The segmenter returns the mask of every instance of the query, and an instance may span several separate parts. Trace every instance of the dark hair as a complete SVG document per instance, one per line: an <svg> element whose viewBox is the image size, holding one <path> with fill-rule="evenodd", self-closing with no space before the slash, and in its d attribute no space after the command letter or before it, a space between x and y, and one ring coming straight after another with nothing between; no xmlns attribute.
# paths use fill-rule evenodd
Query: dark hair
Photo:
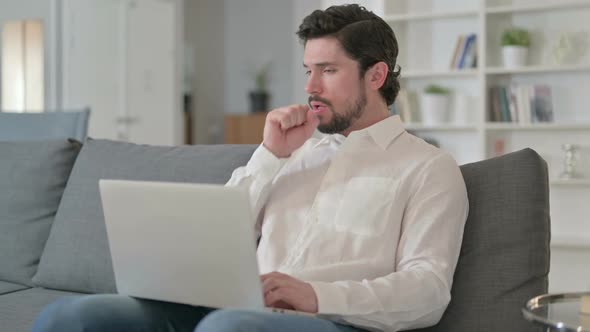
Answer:
<svg viewBox="0 0 590 332"><path fill-rule="evenodd" d="M304 45L311 39L323 37L333 37L338 40L350 58L355 60L359 63L361 78L370 67L381 61L387 64L389 69L386 79L380 91L388 106L393 103L400 89L400 85L398 79L401 69L395 70L398 53L398 44L392 28L381 18L364 7L354 4L348 5L332 6L323 11L316 10L304 18L296 34Z"/></svg>

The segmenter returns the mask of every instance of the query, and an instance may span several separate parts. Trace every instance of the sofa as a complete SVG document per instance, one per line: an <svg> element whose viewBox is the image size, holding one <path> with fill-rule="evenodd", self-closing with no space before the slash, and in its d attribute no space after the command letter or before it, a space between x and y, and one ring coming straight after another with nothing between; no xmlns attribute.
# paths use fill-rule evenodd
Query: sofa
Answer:
<svg viewBox="0 0 590 332"><path fill-rule="evenodd" d="M257 146L245 145L206 145L167 147L140 145L116 141L88 139L82 144L73 140L56 140L9 142L0 140L0 331L20 332L29 331L36 316L44 306L62 297L90 293L112 293L116 290L97 182L100 178L208 183L223 183L228 180L233 169L246 163ZM534 150L526 149L500 157L460 166L468 188L470 210L464 233L464 239L452 289L452 300L439 324L424 331L541 331L540 327L522 319L521 308L529 298L547 292L550 230L547 165Z"/></svg>
<svg viewBox="0 0 590 332"><path fill-rule="evenodd" d="M57 111L31 112L12 112L0 111L0 141L44 140L50 139L73 138L79 141L85 140L87 135L89 117L91 112L89 108L81 110Z"/></svg>

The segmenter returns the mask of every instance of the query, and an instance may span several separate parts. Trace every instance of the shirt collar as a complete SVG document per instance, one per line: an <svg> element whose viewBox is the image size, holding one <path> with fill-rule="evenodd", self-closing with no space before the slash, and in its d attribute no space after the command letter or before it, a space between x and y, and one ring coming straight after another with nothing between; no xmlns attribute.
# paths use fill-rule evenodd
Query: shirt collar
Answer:
<svg viewBox="0 0 590 332"><path fill-rule="evenodd" d="M358 135L363 136L367 135L371 136L375 143L385 151L392 141L404 131L404 128L399 115L393 115L371 126L361 130L350 132L349 137L353 137ZM339 134L328 135L317 132L313 135L319 139L318 143L314 144L314 148L321 144L325 143L331 139L341 143L347 138Z"/></svg>
<svg viewBox="0 0 590 332"><path fill-rule="evenodd" d="M399 115L394 115L387 118L364 129L357 131L360 135L361 132L366 132L374 141L381 149L386 150L393 140L402 133L404 132L404 128L401 120Z"/></svg>

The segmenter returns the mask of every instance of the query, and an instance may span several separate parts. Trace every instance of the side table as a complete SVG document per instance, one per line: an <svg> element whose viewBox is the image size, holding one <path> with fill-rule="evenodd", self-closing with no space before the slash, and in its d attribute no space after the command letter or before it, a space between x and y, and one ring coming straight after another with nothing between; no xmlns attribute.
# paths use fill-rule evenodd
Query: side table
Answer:
<svg viewBox="0 0 590 332"><path fill-rule="evenodd" d="M548 294L535 297L527 301L522 311L524 317L528 320L542 325L546 327L547 331L590 332L590 313L582 313L581 308L581 301L583 296L590 296L590 292L580 292L576 293Z"/></svg>

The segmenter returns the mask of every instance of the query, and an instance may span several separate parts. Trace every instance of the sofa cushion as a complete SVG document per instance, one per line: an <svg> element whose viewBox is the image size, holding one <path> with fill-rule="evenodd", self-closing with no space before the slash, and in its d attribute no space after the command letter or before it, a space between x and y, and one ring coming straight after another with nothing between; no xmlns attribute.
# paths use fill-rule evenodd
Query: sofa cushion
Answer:
<svg viewBox="0 0 590 332"><path fill-rule="evenodd" d="M466 223L460 256L454 278L450 303L439 324L425 330L438 332L497 331L541 331L540 327L525 320L520 311L528 299L547 292L549 265L550 218L549 211L549 194L546 162L532 149L524 149L504 156L461 166L469 197L469 215Z"/></svg>
<svg viewBox="0 0 590 332"><path fill-rule="evenodd" d="M36 271L38 263L46 241L71 170L80 148L79 142L64 140L52 141L9 142L5 141L0 142L0 280L27 285L32 285L32 278Z"/></svg>
<svg viewBox="0 0 590 332"><path fill-rule="evenodd" d="M165 147L150 146L104 140L87 140L75 164L40 263L39 270L33 281L38 285L55 289L94 293L111 293L116 291L103 214L99 194L98 183L99 179L119 179L206 183L224 183L230 178L232 170L246 163L256 147L224 145Z"/></svg>
<svg viewBox="0 0 590 332"><path fill-rule="evenodd" d="M14 332L29 332L36 317L45 306L65 296L80 295L80 294L37 288L32 288L0 296L0 330Z"/></svg>
<svg viewBox="0 0 590 332"><path fill-rule="evenodd" d="M1 281L0 282L0 295L22 290L29 288L28 286L17 284Z"/></svg>

